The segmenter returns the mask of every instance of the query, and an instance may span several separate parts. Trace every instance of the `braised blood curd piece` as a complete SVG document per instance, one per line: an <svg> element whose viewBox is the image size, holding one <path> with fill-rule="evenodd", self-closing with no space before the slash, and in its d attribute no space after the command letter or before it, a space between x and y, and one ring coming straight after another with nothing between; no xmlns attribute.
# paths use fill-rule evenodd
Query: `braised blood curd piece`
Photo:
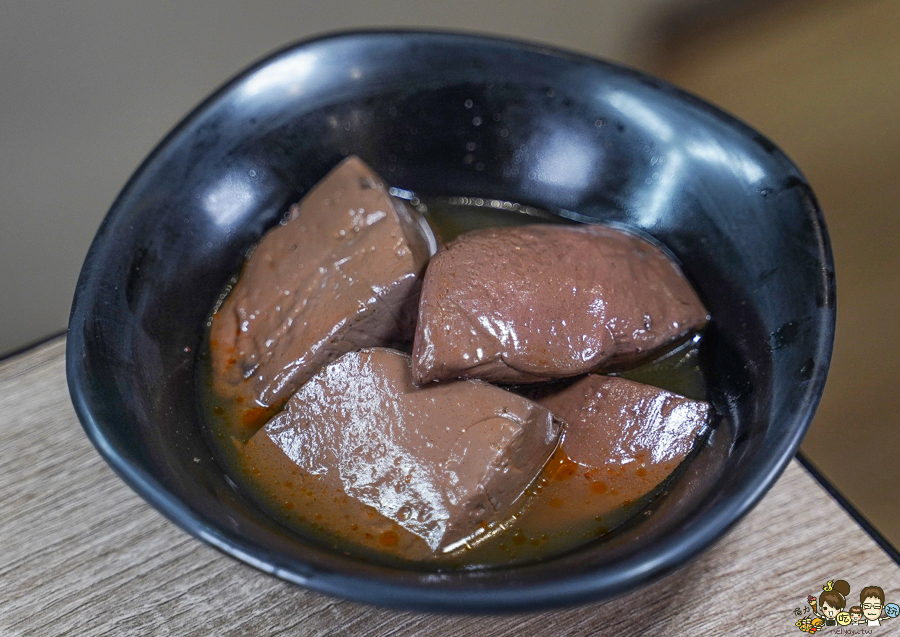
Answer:
<svg viewBox="0 0 900 637"><path fill-rule="evenodd" d="M564 438L555 457L548 466L550 474L558 479L579 478L573 481L573 500L579 500L578 492L613 495L619 505L636 500L662 483L686 457L708 425L710 407L708 403L689 399L652 386L624 379L589 374L563 390L537 400L566 423Z"/></svg>
<svg viewBox="0 0 900 637"><path fill-rule="evenodd" d="M392 199L380 178L357 157L349 157L335 168L289 211L286 221L266 234L248 259L236 284L214 317L210 336L213 377L218 394L245 400L247 425L262 425L273 410L264 408L277 407L324 365L347 351L411 339L423 271L435 242L423 220L400 201Z"/></svg>
<svg viewBox="0 0 900 637"><path fill-rule="evenodd" d="M496 550L512 561L544 556L573 547L573 543L586 541L604 535L634 516L656 495L656 490L685 458L707 426L709 406L654 387L618 378L588 376L565 388L535 385L519 387L565 420L561 443L523 497L523 504L509 520L468 541L467 559L476 561Z"/></svg>
<svg viewBox="0 0 900 637"><path fill-rule="evenodd" d="M516 533L506 538L512 550L526 541L545 538L548 546L565 547L565 532L547 535L549 529L567 529L582 541L604 535L643 508L653 493L687 456L707 426L710 408L707 403L688 399L654 387L619 378L589 375L564 389L554 391L537 400L565 422L562 441L524 498L527 504L518 512L510 529ZM546 388L535 388L534 395L547 392Z"/></svg>
<svg viewBox="0 0 900 637"><path fill-rule="evenodd" d="M312 377L286 404L286 408L254 436L249 443L259 448L274 443L300 470L318 476L326 487L338 488L424 540L433 551L458 541L512 512L511 508L539 472L558 443L559 425L544 406L483 382L466 380L419 388L412 384L409 356L393 350L376 348L345 354Z"/></svg>
<svg viewBox="0 0 900 637"><path fill-rule="evenodd" d="M675 263L660 249L638 236L602 226L531 225L474 231L462 235L433 257L425 275L413 350L414 379L417 384L460 377L513 383L532 382L574 376L599 368L621 367L636 364L651 352L701 327L708 319L705 308Z"/></svg>

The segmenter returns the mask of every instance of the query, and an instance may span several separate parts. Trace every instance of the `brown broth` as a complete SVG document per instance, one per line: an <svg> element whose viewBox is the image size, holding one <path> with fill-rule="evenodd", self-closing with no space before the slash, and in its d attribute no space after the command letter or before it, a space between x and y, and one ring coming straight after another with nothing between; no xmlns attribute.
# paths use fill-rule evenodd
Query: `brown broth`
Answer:
<svg viewBox="0 0 900 637"><path fill-rule="evenodd" d="M668 465L655 472L642 466L588 471L568 458L559 448L520 500L517 512L509 519L481 528L477 534L435 555L422 540L377 511L301 470L266 437L250 438L276 410L261 411L232 397L216 395L212 389L209 348L217 346L207 336L201 358L202 411L213 451L227 473L268 515L304 537L312 537L340 552L377 562L432 569L500 566L546 559L608 534L641 511L667 487L677 467ZM412 198L409 202L423 214L442 243L451 240L463 232L478 228L537 223L572 223L535 208L488 199L454 197L422 200ZM700 400L706 397L705 381L699 362L699 335L648 363L618 375Z"/></svg>

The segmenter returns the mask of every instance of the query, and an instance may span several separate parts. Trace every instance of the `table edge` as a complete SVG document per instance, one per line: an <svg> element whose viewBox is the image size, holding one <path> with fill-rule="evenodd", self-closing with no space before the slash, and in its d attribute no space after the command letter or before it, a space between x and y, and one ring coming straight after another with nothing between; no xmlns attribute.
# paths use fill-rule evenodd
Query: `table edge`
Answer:
<svg viewBox="0 0 900 637"><path fill-rule="evenodd" d="M799 463L812 477L851 517L858 525L896 564L900 567L900 551L872 523L867 517L852 504L849 500L821 471L815 463L799 448L794 457ZM0 355L0 365L19 357L27 356L30 352L67 336L67 329L49 334L39 339Z"/></svg>

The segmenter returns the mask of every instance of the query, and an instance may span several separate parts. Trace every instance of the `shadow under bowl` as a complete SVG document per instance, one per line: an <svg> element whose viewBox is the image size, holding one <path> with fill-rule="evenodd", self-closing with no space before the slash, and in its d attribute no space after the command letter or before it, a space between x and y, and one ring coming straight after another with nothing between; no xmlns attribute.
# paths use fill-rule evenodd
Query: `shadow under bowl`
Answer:
<svg viewBox="0 0 900 637"><path fill-rule="evenodd" d="M833 341L835 310L833 262L822 215L807 182L790 160L767 139L723 112L659 80L597 60L529 44L462 34L422 32L368 32L332 35L302 43L271 56L235 78L198 107L162 141L125 186L96 235L80 275L69 323L66 364L71 397L88 436L120 477L173 522L196 537L257 568L318 591L367 602L417 609L477 611L547 607L618 595L670 572L711 544L756 504L792 458L811 420L824 386ZM252 246L285 211L347 154L357 154L394 186L425 196L452 195L494 198L556 211L582 221L629 225L659 240L676 256L712 315L703 353L711 401L723 419L667 496L612 538L543 562L508 568L444 572L387 567L338 554L277 524L237 490L214 459L202 433L194 377L205 321L219 294Z"/></svg>

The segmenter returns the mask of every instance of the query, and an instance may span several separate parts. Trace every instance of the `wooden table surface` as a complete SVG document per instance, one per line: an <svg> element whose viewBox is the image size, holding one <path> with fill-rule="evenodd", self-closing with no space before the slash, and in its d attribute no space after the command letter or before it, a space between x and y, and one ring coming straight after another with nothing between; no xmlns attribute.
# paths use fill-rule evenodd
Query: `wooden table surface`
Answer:
<svg viewBox="0 0 900 637"><path fill-rule="evenodd" d="M761 503L717 544L686 567L655 584L611 601L548 612L492 616L434 615L388 610L323 596L273 578L225 556L184 533L151 508L114 475L85 437L69 400L64 373L64 339L60 338L0 363L0 503L0 635L354 635L442 635L486 637L496 635L716 635L803 634L795 626L795 609L805 607L808 594L818 595L827 579L845 579L852 585L847 607L855 603L862 586L882 586L890 602L900 602L900 568L796 460ZM900 634L900 619L884 621L872 634Z"/></svg>

